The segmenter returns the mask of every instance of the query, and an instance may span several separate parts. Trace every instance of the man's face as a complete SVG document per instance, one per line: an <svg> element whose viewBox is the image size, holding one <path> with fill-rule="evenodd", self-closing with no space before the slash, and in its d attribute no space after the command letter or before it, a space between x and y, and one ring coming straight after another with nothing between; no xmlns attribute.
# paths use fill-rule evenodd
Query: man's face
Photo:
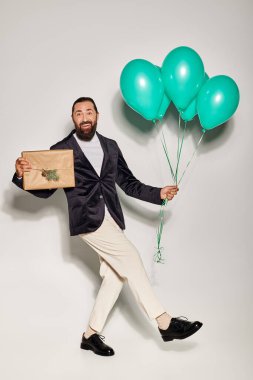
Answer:
<svg viewBox="0 0 253 380"><path fill-rule="evenodd" d="M91 140L95 133L96 132L98 116L94 107L93 103L89 101L83 101L85 102L76 103L73 110L72 119L74 123L77 135L80 139L88 141Z"/></svg>

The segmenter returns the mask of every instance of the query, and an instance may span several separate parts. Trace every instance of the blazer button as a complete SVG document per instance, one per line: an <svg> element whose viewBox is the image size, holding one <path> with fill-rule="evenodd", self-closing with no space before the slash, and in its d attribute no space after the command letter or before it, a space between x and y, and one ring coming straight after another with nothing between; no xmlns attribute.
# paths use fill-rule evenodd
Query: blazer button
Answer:
<svg viewBox="0 0 253 380"><path fill-rule="evenodd" d="M103 195L100 195L99 198L103 198Z"/></svg>

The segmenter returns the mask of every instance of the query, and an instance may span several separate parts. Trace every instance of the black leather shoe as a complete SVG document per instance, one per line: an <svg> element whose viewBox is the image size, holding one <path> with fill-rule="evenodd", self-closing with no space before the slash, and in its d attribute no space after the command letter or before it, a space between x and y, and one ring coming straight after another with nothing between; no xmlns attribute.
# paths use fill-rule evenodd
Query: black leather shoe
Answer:
<svg viewBox="0 0 253 380"><path fill-rule="evenodd" d="M184 339L192 335L198 331L201 327L202 323L198 321L192 322L188 321L185 316L186 320L181 318L183 317L177 317L179 318L172 318L169 327L165 330L158 328L161 334L164 341L171 341L175 339Z"/></svg>
<svg viewBox="0 0 253 380"><path fill-rule="evenodd" d="M89 338L85 338L84 334L83 332L82 341L80 347L81 348L87 350L92 350L95 354L105 356L110 356L114 355L114 350L103 342L103 339L105 339L105 337L96 333L91 335Z"/></svg>

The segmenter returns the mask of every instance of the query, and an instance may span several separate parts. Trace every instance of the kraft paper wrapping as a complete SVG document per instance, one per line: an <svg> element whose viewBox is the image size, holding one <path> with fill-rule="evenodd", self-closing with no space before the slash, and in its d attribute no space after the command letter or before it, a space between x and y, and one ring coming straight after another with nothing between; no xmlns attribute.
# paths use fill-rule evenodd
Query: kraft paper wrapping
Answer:
<svg viewBox="0 0 253 380"><path fill-rule="evenodd" d="M52 150L30 151L26 151L22 152L22 157L30 162L32 169L28 172L24 172L23 179L23 188L26 190L30 190L49 189L58 188L75 187L74 164L73 150L67 149L63 149L59 150Z"/></svg>

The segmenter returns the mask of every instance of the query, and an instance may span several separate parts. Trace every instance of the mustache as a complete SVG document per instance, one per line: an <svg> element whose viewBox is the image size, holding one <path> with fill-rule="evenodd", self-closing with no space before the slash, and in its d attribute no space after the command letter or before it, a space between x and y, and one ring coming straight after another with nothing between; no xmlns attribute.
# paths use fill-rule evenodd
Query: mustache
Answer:
<svg viewBox="0 0 253 380"><path fill-rule="evenodd" d="M79 125L80 127L88 124L91 125L93 124L90 122L81 122Z"/></svg>

